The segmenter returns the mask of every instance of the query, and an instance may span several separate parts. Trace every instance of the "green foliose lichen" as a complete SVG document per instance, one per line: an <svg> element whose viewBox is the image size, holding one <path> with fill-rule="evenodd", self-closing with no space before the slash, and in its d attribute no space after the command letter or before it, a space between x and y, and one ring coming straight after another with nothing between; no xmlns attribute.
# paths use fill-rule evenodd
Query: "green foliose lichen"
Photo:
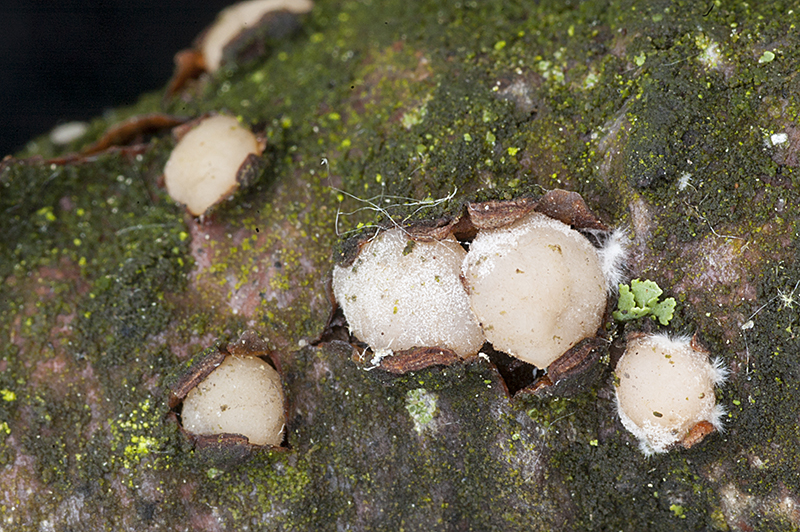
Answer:
<svg viewBox="0 0 800 532"><path fill-rule="evenodd" d="M629 284L620 284L617 310L611 314L617 321L629 321L648 316L658 320L662 325L668 325L673 316L676 303L675 298L666 298L660 302L659 298L663 292L655 282L648 280L642 281L634 278Z"/></svg>

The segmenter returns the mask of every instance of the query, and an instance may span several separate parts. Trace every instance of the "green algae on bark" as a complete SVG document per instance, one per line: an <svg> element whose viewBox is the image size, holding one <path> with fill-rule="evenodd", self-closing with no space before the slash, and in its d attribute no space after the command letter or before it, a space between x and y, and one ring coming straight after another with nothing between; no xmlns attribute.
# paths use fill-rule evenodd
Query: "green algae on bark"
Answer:
<svg viewBox="0 0 800 532"><path fill-rule="evenodd" d="M33 159L6 159L0 168L0 393L0 526L7 530L46 529L188 529L519 530L542 529L785 530L799 527L797 354L798 198L798 10L790 3L572 2L384 2L347 0L318 3L299 33L248 65L231 65L168 104L167 112L195 116L209 110L228 111L266 132L268 168L251 189L201 223L186 218L157 185L172 142L162 133L137 154L114 151L64 165ZM727 429L694 448L645 460L615 417L608 360L596 385L575 397L509 401L492 369L480 362L395 377L359 370L349 360L349 347L335 342L314 346L331 312L326 285L337 232L405 217L430 218L459 212L464 201L511 198L558 187L574 190L607 222L632 227L632 275L651 279L681 302L670 327L677 332L695 333L731 366L732 376L717 399L728 408ZM198 352L251 326L281 350L291 410L288 453L260 454L234 466L199 458L166 417L168 384ZM160 93L98 121L70 150L89 144L116 120L159 110ZM431 429L417 432L405 404L414 389L437 395ZM42 137L20 155L61 156L65 152ZM444 198L451 198L418 212L414 201ZM370 207L336 222L337 210L350 211Z"/></svg>

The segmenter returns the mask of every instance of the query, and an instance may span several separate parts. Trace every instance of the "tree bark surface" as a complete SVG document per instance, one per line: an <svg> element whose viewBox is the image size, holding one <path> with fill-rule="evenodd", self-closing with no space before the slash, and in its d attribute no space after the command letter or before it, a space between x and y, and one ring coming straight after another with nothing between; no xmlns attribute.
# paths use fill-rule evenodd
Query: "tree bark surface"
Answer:
<svg viewBox="0 0 800 532"><path fill-rule="evenodd" d="M363 0L319 2L297 31L190 83L175 95L152 94L95 122L84 136L61 148L42 136L0 168L0 530L476 530L796 530L800 525L800 378L798 262L800 39L798 9L789 2L420 2ZM353 362L353 349L334 319L329 284L331 268L347 252L346 238L396 224L460 216L467 202L537 197L554 188L578 192L604 223L627 231L630 278L651 279L679 304L668 327L647 319L606 325L612 342L590 378L566 393L510 398L501 374L483 357L396 375ZM615 414L613 365L628 333L638 330L694 336L730 369L729 379L717 392L726 428L691 448L645 457ZM284 379L288 412L285 450L195 447L176 424L169 393L211 348L233 341L249 329L265 340ZM163 113L190 119L208 112L229 112L267 140L257 180L202 218L191 217L168 197L159 179L175 141L169 130L145 128L94 155L75 155L127 118Z"/></svg>

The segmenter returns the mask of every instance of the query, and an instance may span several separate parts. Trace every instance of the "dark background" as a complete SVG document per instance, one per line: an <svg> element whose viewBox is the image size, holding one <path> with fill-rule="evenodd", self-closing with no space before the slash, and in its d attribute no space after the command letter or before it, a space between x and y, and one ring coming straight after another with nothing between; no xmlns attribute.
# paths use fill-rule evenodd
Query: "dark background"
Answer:
<svg viewBox="0 0 800 532"><path fill-rule="evenodd" d="M33 137L47 132L57 124L73 120L87 120L102 113L104 109L134 103L142 93L162 88L172 74L174 52L190 46L197 34L215 19L216 13L236 0L191 1L187 0L94 0L0 0L0 146L0 158L21 148Z"/></svg>

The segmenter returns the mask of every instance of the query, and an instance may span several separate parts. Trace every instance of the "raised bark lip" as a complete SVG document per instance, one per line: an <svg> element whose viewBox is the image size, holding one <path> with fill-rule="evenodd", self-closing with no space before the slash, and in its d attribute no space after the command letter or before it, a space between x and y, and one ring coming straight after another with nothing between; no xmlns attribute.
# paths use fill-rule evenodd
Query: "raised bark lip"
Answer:
<svg viewBox="0 0 800 532"><path fill-rule="evenodd" d="M171 115L163 113L148 113L141 115L137 115L117 123L107 128L102 137L97 141L81 150L80 155L86 157L103 152L114 146L123 146L127 145L138 136L147 133L160 131L166 129L172 129L187 122L189 118L185 116Z"/></svg>
<svg viewBox="0 0 800 532"><path fill-rule="evenodd" d="M26 158L18 158L10 154L3 157L0 161L0 171L12 164L53 164L61 166L91 162L101 155L115 153L131 156L139 155L146 152L151 144L147 142L136 142L141 135L156 134L163 130L172 130L190 121L190 117L156 112L136 115L115 123L107 127L100 139L76 152L70 152L47 159L37 154Z"/></svg>
<svg viewBox="0 0 800 532"><path fill-rule="evenodd" d="M390 373L401 375L413 371L417 371L435 365L450 365L462 360L460 356L450 349L438 347L418 347L398 352L391 356L381 360L380 367Z"/></svg>
<svg viewBox="0 0 800 532"><path fill-rule="evenodd" d="M167 85L162 101L165 104L168 100L182 89L190 80L198 78L206 69L205 61L201 52L193 48L189 48L178 51L175 55L173 59L175 66L174 72Z"/></svg>
<svg viewBox="0 0 800 532"><path fill-rule="evenodd" d="M706 420L702 420L692 427L687 434L678 442L685 449L689 449L700 443L709 435L716 431L716 429L713 424Z"/></svg>
<svg viewBox="0 0 800 532"><path fill-rule="evenodd" d="M610 231L609 226L590 210L579 193L561 189L554 189L537 198L522 197L511 200L493 200L482 202L465 202L458 217L444 216L438 219L417 221L401 226L410 240L425 241L441 240L452 236L461 243L471 241L479 230L501 228L512 224L533 212L537 212L559 221L579 231ZM375 235L369 236L362 233L348 239L343 243L344 249L337 261L337 266L344 267L352 265L361 249ZM393 227L392 226L380 227L379 231L387 230Z"/></svg>

